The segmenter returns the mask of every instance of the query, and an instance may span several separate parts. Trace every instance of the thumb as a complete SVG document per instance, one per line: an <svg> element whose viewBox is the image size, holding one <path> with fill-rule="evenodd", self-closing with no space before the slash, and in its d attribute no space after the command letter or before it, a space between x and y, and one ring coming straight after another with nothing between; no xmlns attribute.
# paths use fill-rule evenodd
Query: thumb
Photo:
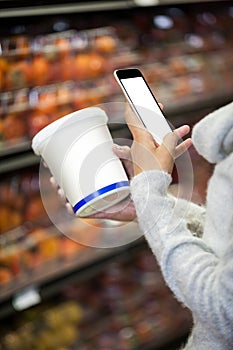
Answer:
<svg viewBox="0 0 233 350"><path fill-rule="evenodd" d="M146 128L141 120L133 111L130 105L128 104L127 103L125 118L126 121L134 140L135 141L139 143L147 144L153 147L155 143L155 142L152 136Z"/></svg>
<svg viewBox="0 0 233 350"><path fill-rule="evenodd" d="M130 147L126 146L121 146L117 144L113 144L113 150L114 152L119 158L124 159L131 160L131 154Z"/></svg>

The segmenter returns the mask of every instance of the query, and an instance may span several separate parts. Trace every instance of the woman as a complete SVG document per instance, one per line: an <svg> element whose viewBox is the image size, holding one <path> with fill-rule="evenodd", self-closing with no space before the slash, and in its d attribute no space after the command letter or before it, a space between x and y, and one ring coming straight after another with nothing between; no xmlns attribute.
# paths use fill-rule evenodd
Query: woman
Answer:
<svg viewBox="0 0 233 350"><path fill-rule="evenodd" d="M165 280L179 301L191 310L193 317L193 329L184 350L231 350L233 342L233 102L202 119L194 128L192 134L192 141L188 139L177 146L178 139L186 135L189 131L189 126L182 126L166 136L162 145L157 146L151 136L137 121L132 113L128 113L127 121L133 137L133 142L130 152L133 165L133 177L131 181L131 190L132 202L128 209L115 215L115 219L132 219L136 210L137 220L155 256L159 263ZM188 215L184 214L184 209L187 205L186 201L169 195L168 191L171 181L171 175L175 158L190 146L192 142L198 152L209 162L215 164L215 169L208 184L206 208L191 204ZM195 232L195 227L202 230L203 234L200 239ZM116 151L119 156L128 150L124 149ZM106 213L99 213L99 217L111 217Z"/></svg>
<svg viewBox="0 0 233 350"><path fill-rule="evenodd" d="M127 121L133 137L133 143L131 148L115 146L115 152L120 158L124 158L124 163L129 171L131 179L131 194L132 200L128 206L121 210L116 207L116 211L98 213L94 217L122 220L132 220L136 217L148 243L160 266L165 280L179 301L191 310L193 318L193 329L183 350L232 350L233 338L233 102L208 115L195 125L192 134L192 140L188 138L177 146L177 141L189 132L189 127L185 125L168 134L164 139L162 145L156 145L152 137L139 123L133 113L127 113ZM216 165L208 184L206 208L172 196L169 192L172 179L171 175L175 159L193 144L197 151L201 155L209 162Z"/></svg>

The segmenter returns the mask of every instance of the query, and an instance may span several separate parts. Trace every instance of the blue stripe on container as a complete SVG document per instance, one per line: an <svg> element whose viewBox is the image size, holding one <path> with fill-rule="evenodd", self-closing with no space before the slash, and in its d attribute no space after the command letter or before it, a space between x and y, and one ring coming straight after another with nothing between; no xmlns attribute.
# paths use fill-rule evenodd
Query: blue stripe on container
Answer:
<svg viewBox="0 0 233 350"><path fill-rule="evenodd" d="M129 186L129 182L127 181L120 181L122 182L117 182L104 187L92 193L81 200L74 205L73 210L75 214L82 206L83 206L95 198L106 193L116 189L119 188Z"/></svg>

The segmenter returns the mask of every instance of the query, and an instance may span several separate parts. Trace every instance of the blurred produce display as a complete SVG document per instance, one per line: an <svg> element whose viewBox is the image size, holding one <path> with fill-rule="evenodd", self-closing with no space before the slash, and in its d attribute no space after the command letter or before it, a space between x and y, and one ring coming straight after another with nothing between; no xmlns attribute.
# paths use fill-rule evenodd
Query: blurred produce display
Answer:
<svg viewBox="0 0 233 350"><path fill-rule="evenodd" d="M105 97L110 95L106 83L96 82L94 81L111 71L111 63L107 57L115 53L118 40L113 29L108 27L79 32L72 30L55 34L43 35L33 38L25 36L20 36L4 39L0 45L3 53L0 57L0 73L1 77L0 94L0 128L1 138L5 146L31 139L39 130L54 120L77 109L97 104ZM100 89L97 88L100 83Z"/></svg>
<svg viewBox="0 0 233 350"><path fill-rule="evenodd" d="M0 178L0 234L15 228L27 222L32 221L35 223L42 225L43 221L48 224L47 213L46 215L40 195L39 183L38 166L35 170L27 169L25 170L9 176L4 176Z"/></svg>
<svg viewBox="0 0 233 350"><path fill-rule="evenodd" d="M32 280L36 280L53 274L60 271L65 267L67 262L74 262L74 265L81 261L83 256L89 253L89 249L80 244L75 241L75 234L72 235L74 240L68 238L64 235L52 224L44 207L41 197L39 185L39 178L38 167L32 167L0 179L0 298L21 286L29 284ZM96 219L73 219L71 229L77 234L88 234L91 240L97 237L101 227ZM61 210L66 210L62 206L57 197L56 193L52 188L48 180L43 179L44 183L44 191L47 192L47 200L55 212L61 215ZM51 190L54 192L55 196L51 196ZM95 256L94 251L92 255Z"/></svg>
<svg viewBox="0 0 233 350"><path fill-rule="evenodd" d="M71 19L69 23L61 20L54 23L54 33L22 33L0 38L0 147L2 148L28 141L41 129L51 122L75 110L107 102L124 99L112 75L113 69L136 66L143 71L156 95L165 105L174 107L185 102L194 103L207 97L213 97L231 94L233 86L232 7L225 4L221 9L216 5L209 6L208 11L202 8L176 7L154 8L149 12L134 12L123 15L120 20L115 13L98 20L90 16L90 22L86 25L87 29L83 29L83 22L79 22L80 28ZM99 22L106 23L102 27Z"/></svg>
<svg viewBox="0 0 233 350"><path fill-rule="evenodd" d="M134 254L130 262L114 262L105 267L103 271L97 274L93 279L80 283L71 283L63 289L59 296L51 301L20 313L20 317L15 316L1 324L0 339L0 350L53 350L57 349L74 350L92 350L96 349L107 350L124 350L139 349L143 346L154 344L154 349L158 349L163 345L188 333L192 323L190 313L176 301L162 279L160 271L150 250L146 248Z"/></svg>

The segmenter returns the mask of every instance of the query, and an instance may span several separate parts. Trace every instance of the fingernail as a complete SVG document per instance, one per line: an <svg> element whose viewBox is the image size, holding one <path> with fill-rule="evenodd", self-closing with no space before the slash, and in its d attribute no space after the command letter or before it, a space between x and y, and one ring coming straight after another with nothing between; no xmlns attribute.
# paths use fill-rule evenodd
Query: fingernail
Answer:
<svg viewBox="0 0 233 350"><path fill-rule="evenodd" d="M49 182L50 180L51 185L55 185L54 186L56 185L56 181L55 181L54 177L50 177Z"/></svg>
<svg viewBox="0 0 233 350"><path fill-rule="evenodd" d="M59 196L60 196L61 199L65 199L65 194L63 190L62 189L58 189L58 191L57 191Z"/></svg>
<svg viewBox="0 0 233 350"><path fill-rule="evenodd" d="M121 146L117 144L113 144L113 147L117 149L118 150L122 150L122 147Z"/></svg>
<svg viewBox="0 0 233 350"><path fill-rule="evenodd" d="M67 209L68 214L73 215L74 215L74 212L72 207L70 203L67 202L65 205L66 207L66 211Z"/></svg>

